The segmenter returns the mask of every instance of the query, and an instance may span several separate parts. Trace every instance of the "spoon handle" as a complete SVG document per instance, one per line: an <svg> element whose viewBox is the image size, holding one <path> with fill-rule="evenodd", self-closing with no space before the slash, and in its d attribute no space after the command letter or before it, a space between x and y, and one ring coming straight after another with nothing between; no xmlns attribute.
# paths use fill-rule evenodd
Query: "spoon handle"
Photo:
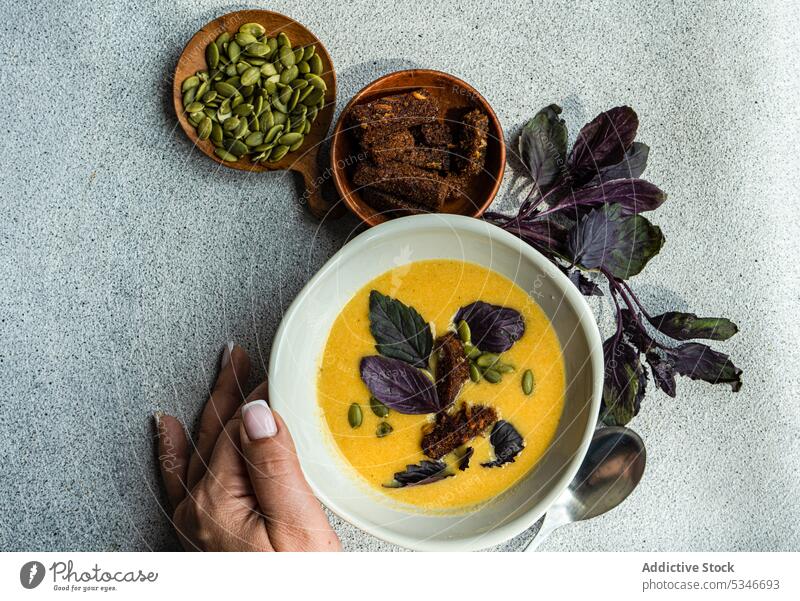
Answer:
<svg viewBox="0 0 800 601"><path fill-rule="evenodd" d="M305 190L301 197L301 202L307 204L311 213L318 219L336 219L344 214L344 204L333 199L325 198L322 187L327 179L317 162L316 153L308 153L307 157L294 163L290 168L302 175Z"/></svg>
<svg viewBox="0 0 800 601"><path fill-rule="evenodd" d="M523 550L526 552L535 552L539 547L549 536L552 532L563 524L560 520L553 518L551 513L547 513L538 532L536 534L529 542Z"/></svg>

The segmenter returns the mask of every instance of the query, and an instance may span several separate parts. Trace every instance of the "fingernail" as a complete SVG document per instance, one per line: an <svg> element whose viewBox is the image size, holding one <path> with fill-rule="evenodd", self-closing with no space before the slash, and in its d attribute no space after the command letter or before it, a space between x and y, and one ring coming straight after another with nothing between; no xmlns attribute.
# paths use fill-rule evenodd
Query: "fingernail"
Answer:
<svg viewBox="0 0 800 601"><path fill-rule="evenodd" d="M221 362L221 368L225 368L230 361L231 355L234 348L234 342L230 341L226 345L223 350Z"/></svg>
<svg viewBox="0 0 800 601"><path fill-rule="evenodd" d="M273 415L266 401L264 400L256 400L250 402L243 406L242 411L242 417L248 437L252 440L257 440L265 438L271 438L277 434L277 425Z"/></svg>

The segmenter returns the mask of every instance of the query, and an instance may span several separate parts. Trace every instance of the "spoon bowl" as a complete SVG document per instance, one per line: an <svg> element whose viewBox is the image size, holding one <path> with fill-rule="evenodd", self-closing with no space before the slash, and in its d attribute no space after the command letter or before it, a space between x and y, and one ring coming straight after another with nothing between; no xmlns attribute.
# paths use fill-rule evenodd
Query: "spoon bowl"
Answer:
<svg viewBox="0 0 800 601"><path fill-rule="evenodd" d="M548 510L540 529L527 547L527 551L534 551L554 529L569 523L594 518L615 508L627 498L640 482L644 472L646 461L646 450L642 439L632 430L622 427L605 427L595 432L584 460L574 479Z"/></svg>
<svg viewBox="0 0 800 601"><path fill-rule="evenodd" d="M627 498L640 482L645 468L646 453L643 441L634 431L621 427L609 427L598 430L593 438L583 464L568 489L571 494L566 506L568 515L575 521L590 519L601 515L614 508Z"/></svg>
<svg viewBox="0 0 800 601"><path fill-rule="evenodd" d="M332 60L327 50L317 36L302 24L280 13L264 10L241 10L224 15L207 24L190 39L179 58L173 79L173 102L178 120L187 136L198 149L215 162L230 168L253 172L288 170L299 172L303 177L306 189L303 198L314 215L320 218L329 212L331 206L321 195L320 184L324 179L323 168L319 164L319 150L322 143L327 137L333 118L336 99L336 78ZM215 148L210 140L200 140L183 107L181 87L184 80L199 71L208 70L204 52L208 44L224 32L236 32L241 25L251 22L260 23L271 36L285 31L294 46L315 45L325 67L322 77L327 87L325 95L325 105L319 112L301 148L274 163L254 163L245 158L232 162L222 161L214 152Z"/></svg>

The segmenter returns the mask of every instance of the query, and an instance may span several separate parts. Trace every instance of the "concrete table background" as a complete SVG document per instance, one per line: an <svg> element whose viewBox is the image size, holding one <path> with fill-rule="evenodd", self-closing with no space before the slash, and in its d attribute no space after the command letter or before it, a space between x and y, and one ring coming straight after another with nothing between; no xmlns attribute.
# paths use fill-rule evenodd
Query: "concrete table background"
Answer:
<svg viewBox="0 0 800 601"><path fill-rule="evenodd" d="M0 7L6 32L1 41L2 138L0 270L0 384L5 395L0 406L0 547L4 550L156 550L176 548L156 475L151 413L161 408L194 425L225 341L233 339L249 350L260 379L283 311L314 271L357 230L353 218L319 225L298 205L299 183L284 174L251 175L220 168L194 150L176 124L170 97L172 71L183 45L198 28L222 13L246 7L270 8L298 18L320 36L333 56L340 83L339 109L362 86L386 72L409 67L440 68L463 78L485 93L510 136L543 104L561 103L572 134L602 109L630 103L641 116L640 138L653 148L646 176L667 191L671 199L651 219L663 228L668 244L633 285L651 310L684 309L732 318L742 327L739 336L719 345L745 372L741 393L681 379L677 400L652 390L632 425L648 443L649 461L644 482L623 507L594 521L561 529L545 546L551 550L787 550L800 548L800 448L797 259L799 166L798 9L789 3L577 2L267 2L161 1L45 3L21 0ZM334 519L348 550L380 550L393 548ZM609 333L608 304L596 302L604 332ZM496 207L513 206L507 184Z"/></svg>

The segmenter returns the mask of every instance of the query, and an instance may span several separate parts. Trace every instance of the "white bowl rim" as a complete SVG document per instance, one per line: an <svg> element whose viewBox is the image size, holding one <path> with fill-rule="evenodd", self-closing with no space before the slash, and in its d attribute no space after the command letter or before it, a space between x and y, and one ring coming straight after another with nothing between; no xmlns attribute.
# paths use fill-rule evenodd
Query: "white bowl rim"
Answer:
<svg viewBox="0 0 800 601"><path fill-rule="evenodd" d="M525 531L536 523L575 477L586 454L597 424L602 394L604 369L601 337L593 312L583 296L561 270L554 270L553 279L579 315L580 331L586 335L593 375L590 416L578 450L543 500L526 512L507 522L479 535L452 540L422 540L387 530L364 521L357 515L345 509L325 494L311 479L307 479L316 497L338 517L379 539L411 550L430 551L462 551L477 550L504 543ZM452 229L485 236L489 240L515 247L521 255L542 270L552 269L552 263L542 254L512 234L486 221L466 216L447 214L425 214L397 218L372 227L349 241L326 262L299 292L284 314L272 344L268 371L270 375L275 372L279 350L289 324L302 305L305 298L324 275L350 256L360 252L376 239L434 226L438 229L444 225ZM268 377L270 399L280 399L274 388L272 377ZM286 415L277 402L276 410Z"/></svg>

